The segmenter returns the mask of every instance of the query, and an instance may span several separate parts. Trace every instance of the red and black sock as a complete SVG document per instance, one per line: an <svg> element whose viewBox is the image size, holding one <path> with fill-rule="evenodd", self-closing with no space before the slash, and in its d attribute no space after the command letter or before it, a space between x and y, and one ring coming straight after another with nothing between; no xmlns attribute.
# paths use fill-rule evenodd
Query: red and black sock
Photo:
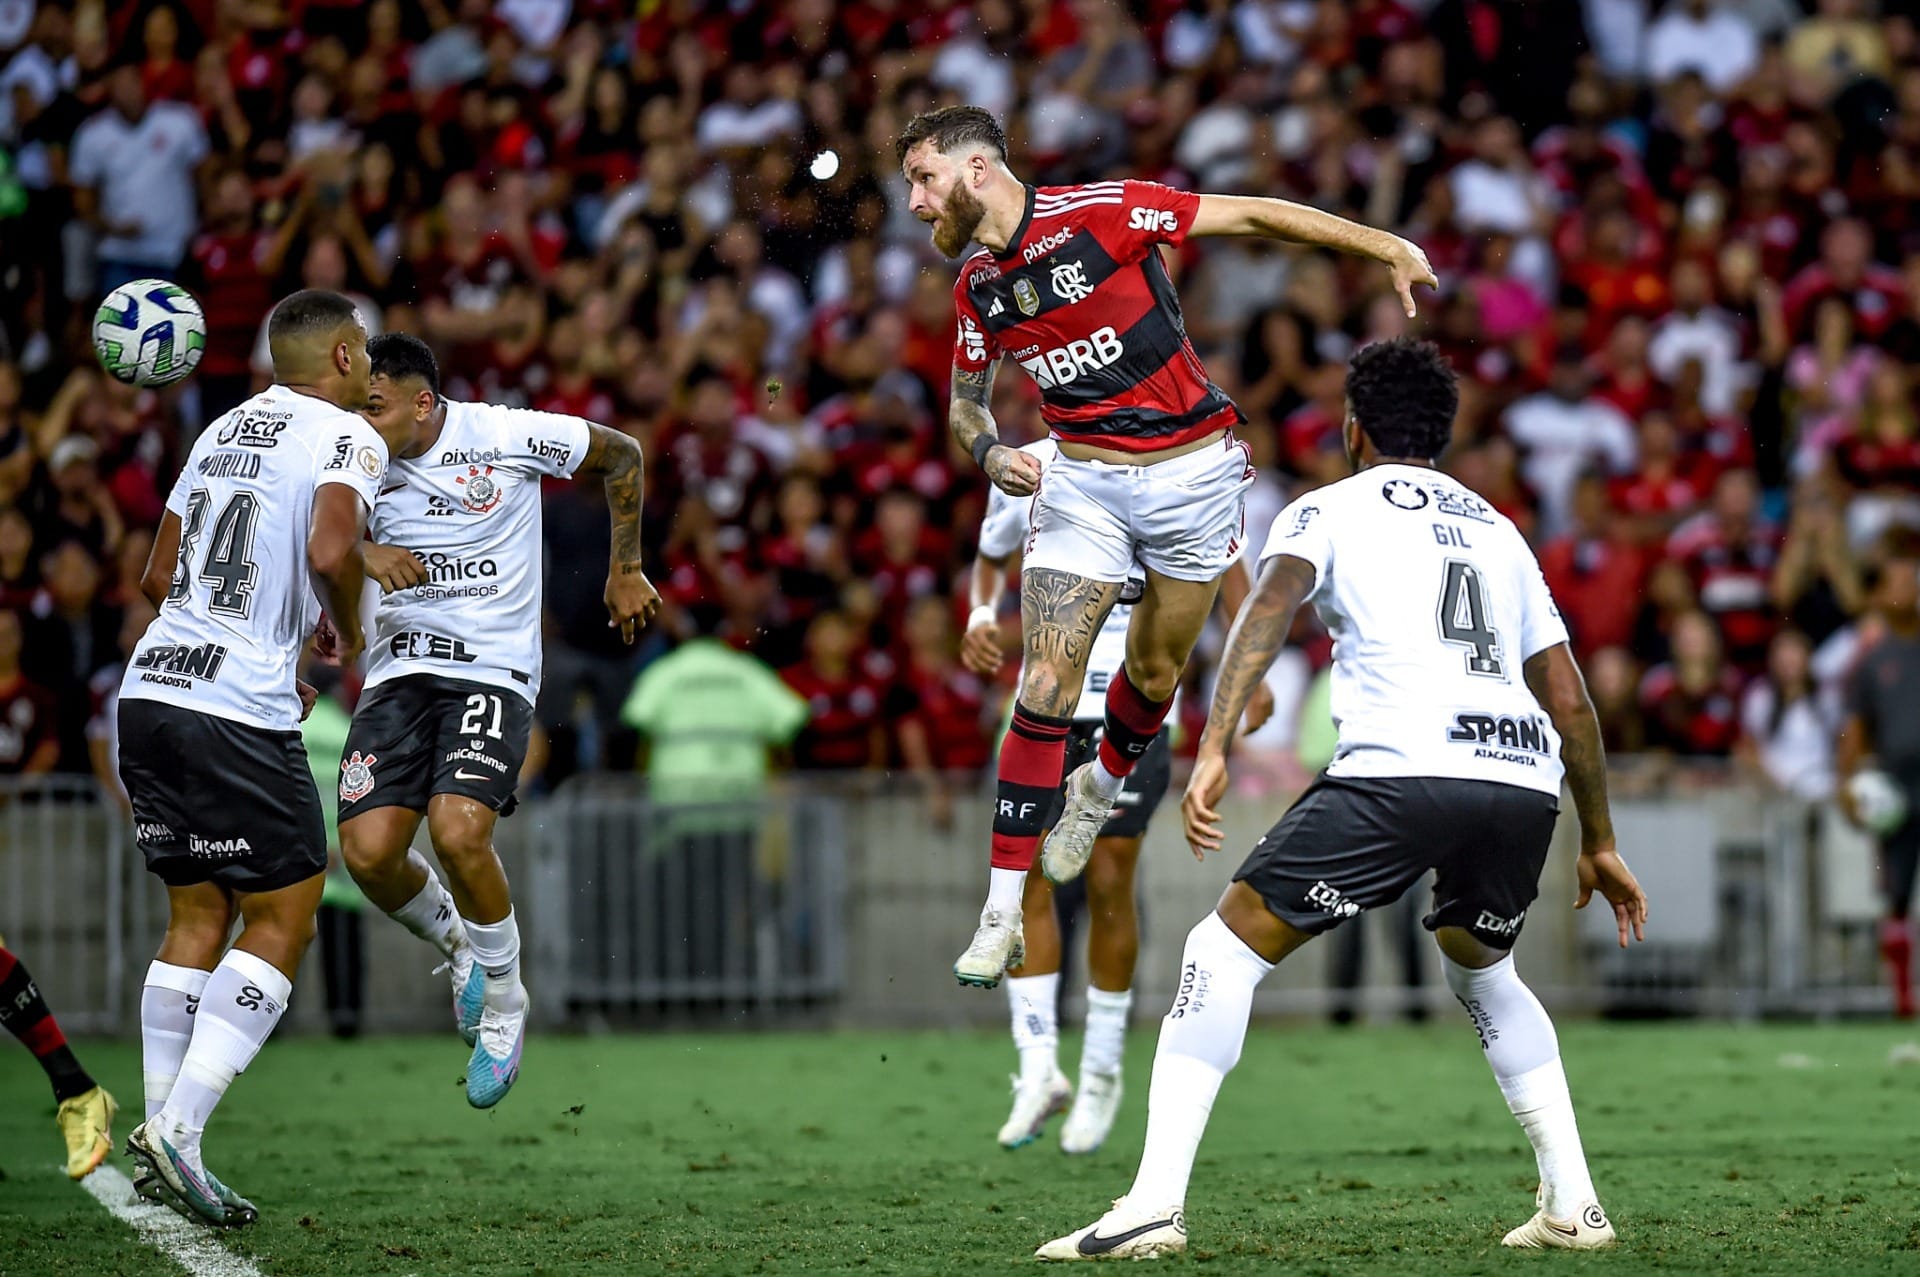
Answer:
<svg viewBox="0 0 1920 1277"><path fill-rule="evenodd" d="M992 868L1029 871L1035 858L1040 834L1062 780L1070 719L1039 714L1016 702L1011 725L1000 752L992 844Z"/></svg>
<svg viewBox="0 0 1920 1277"><path fill-rule="evenodd" d="M1132 683L1123 664L1109 684L1106 700L1105 728L1099 747L1099 759L1103 767L1114 776L1125 777L1133 770L1159 733L1173 703L1173 697L1158 702L1147 699Z"/></svg>
<svg viewBox="0 0 1920 1277"><path fill-rule="evenodd" d="M96 1083L74 1057L57 1022L48 1009L27 969L6 948L0 948L0 1023L29 1049L40 1062L52 1083L56 1101L63 1101L91 1090Z"/></svg>
<svg viewBox="0 0 1920 1277"><path fill-rule="evenodd" d="M1896 1014L1903 1018L1911 1018L1915 1013L1915 1000L1912 967L1912 957L1914 944L1911 924L1906 917L1883 918L1880 934L1880 949L1883 960L1888 966L1896 1000Z"/></svg>

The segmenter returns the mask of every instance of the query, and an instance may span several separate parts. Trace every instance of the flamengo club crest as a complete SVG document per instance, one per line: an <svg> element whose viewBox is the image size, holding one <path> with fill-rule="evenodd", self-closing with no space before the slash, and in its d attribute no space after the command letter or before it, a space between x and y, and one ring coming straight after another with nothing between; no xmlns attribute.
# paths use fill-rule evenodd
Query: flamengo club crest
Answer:
<svg viewBox="0 0 1920 1277"><path fill-rule="evenodd" d="M1077 302L1093 293L1093 285L1087 281L1084 263L1070 260L1055 263L1051 268L1050 279L1052 291L1064 301L1070 303Z"/></svg>
<svg viewBox="0 0 1920 1277"><path fill-rule="evenodd" d="M342 764L342 771L339 788L340 800L349 803L357 801L372 792L375 784L371 769L377 758L372 755L364 755L356 749Z"/></svg>
<svg viewBox="0 0 1920 1277"><path fill-rule="evenodd" d="M469 465L465 476L456 476L453 482L462 486L461 503L468 510L475 513L487 513L500 502L502 495L500 485L491 477L494 468L490 465L482 466Z"/></svg>

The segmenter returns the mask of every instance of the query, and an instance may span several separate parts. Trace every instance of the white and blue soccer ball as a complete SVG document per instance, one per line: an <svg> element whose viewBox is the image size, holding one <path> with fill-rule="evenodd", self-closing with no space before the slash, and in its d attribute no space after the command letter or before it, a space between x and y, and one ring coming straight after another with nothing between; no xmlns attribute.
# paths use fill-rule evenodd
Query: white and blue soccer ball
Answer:
<svg viewBox="0 0 1920 1277"><path fill-rule="evenodd" d="M1883 771L1869 769L1858 772L1847 783L1848 794L1863 825L1877 835L1889 834L1901 827L1907 818L1908 806L1905 792L1895 780Z"/></svg>
<svg viewBox="0 0 1920 1277"><path fill-rule="evenodd" d="M117 380L145 387L162 387L182 380L196 368L205 352L206 322L199 302L185 289L166 280L146 279L126 283L109 294L97 309L92 328L93 345L102 367Z"/></svg>

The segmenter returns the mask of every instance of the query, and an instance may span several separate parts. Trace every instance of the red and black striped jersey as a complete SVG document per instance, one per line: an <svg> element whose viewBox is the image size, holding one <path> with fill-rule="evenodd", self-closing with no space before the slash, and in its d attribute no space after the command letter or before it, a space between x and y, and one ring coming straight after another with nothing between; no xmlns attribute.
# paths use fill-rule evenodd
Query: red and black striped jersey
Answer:
<svg viewBox="0 0 1920 1277"><path fill-rule="evenodd" d="M1129 180L1068 187L1028 188L1025 215L1004 252L981 249L964 263L954 290L958 317L955 366L982 372L1003 355L1012 356L1041 387L1043 416L1055 438L1133 453L1173 448L1244 420L1234 403L1210 381L1185 331L1178 299L1157 246L1182 244L1198 212L1199 196L1155 183Z"/></svg>

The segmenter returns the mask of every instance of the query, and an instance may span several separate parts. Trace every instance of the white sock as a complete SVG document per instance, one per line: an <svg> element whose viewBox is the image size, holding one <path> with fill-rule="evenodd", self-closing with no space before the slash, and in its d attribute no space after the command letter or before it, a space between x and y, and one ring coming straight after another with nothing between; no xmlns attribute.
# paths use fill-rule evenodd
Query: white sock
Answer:
<svg viewBox="0 0 1920 1277"><path fill-rule="evenodd" d="M193 1034L196 1008L211 972L155 961L149 965L141 996L140 1009L146 1118L150 1119L163 1108L173 1089Z"/></svg>
<svg viewBox="0 0 1920 1277"><path fill-rule="evenodd" d="M1535 1150L1547 1215L1556 1219L1569 1219L1596 1195L1583 1152L1552 1022L1538 1000L1516 973L1511 954L1489 968L1471 969L1442 958L1447 984L1467 1010L1481 1039L1486 1058L1509 1106Z"/></svg>
<svg viewBox="0 0 1920 1277"><path fill-rule="evenodd" d="M1090 770L1091 783L1094 789L1109 800L1117 799L1124 787L1127 779L1109 771L1096 751Z"/></svg>
<svg viewBox="0 0 1920 1277"><path fill-rule="evenodd" d="M271 964L247 951L229 950L207 980L195 1013L192 1036L169 1097L156 1119L167 1131L169 1140L192 1163L198 1164L201 1137L209 1117L235 1077L248 1066L281 1018L291 991L291 981Z"/></svg>
<svg viewBox="0 0 1920 1277"><path fill-rule="evenodd" d="M1194 1159L1220 1085L1239 1058L1249 1020L1253 991L1272 967L1234 934L1217 913L1210 913L1188 933L1179 985L1172 1008L1162 1023L1149 1094L1149 1121L1140 1168L1127 1196L1132 1206L1151 1211L1182 1208Z"/></svg>
<svg viewBox="0 0 1920 1277"><path fill-rule="evenodd" d="M1027 871L991 867L989 889L986 907L990 910L1001 912L1022 911Z"/></svg>
<svg viewBox="0 0 1920 1277"><path fill-rule="evenodd" d="M1115 1075L1121 1071L1125 1036L1132 1002L1132 990L1116 992L1104 991L1090 985L1086 991L1086 1023L1080 1070L1083 1078L1089 1075Z"/></svg>
<svg viewBox="0 0 1920 1277"><path fill-rule="evenodd" d="M450 892L429 867L427 871L427 881L415 897L389 915L414 935L434 946L446 957L452 958L462 934L461 920Z"/></svg>
<svg viewBox="0 0 1920 1277"><path fill-rule="evenodd" d="M515 913L510 909L506 917L496 923L482 924L465 919L464 925L475 963L483 973L486 981L485 1003L501 1011L518 1011L524 1003L524 990L520 978L520 940Z"/></svg>
<svg viewBox="0 0 1920 1277"><path fill-rule="evenodd" d="M1057 998L1060 977L1057 973L1007 978L1004 982L1008 992L1013 1040L1020 1059L1020 1080L1023 1085L1043 1083L1057 1070Z"/></svg>

